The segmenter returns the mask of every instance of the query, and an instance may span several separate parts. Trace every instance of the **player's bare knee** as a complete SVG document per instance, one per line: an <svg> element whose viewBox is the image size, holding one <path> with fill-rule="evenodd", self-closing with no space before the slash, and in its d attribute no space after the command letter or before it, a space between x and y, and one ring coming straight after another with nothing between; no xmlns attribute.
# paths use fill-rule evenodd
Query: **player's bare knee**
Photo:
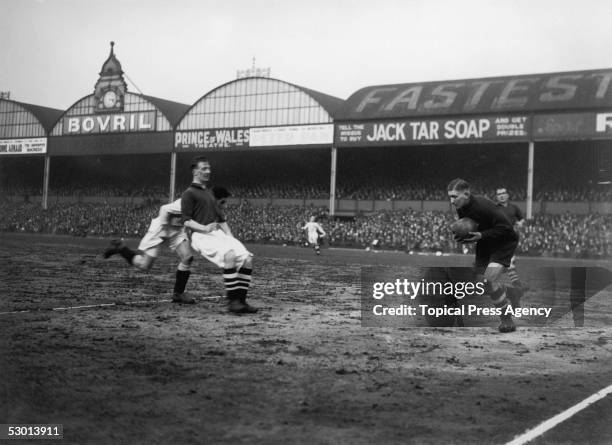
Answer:
<svg viewBox="0 0 612 445"><path fill-rule="evenodd" d="M487 267L484 273L484 278L489 282L497 282L500 278L505 270L505 266L501 264L492 262Z"/></svg>
<svg viewBox="0 0 612 445"><path fill-rule="evenodd" d="M193 263L193 255L189 252L185 253L179 252L177 252L181 263L182 263L186 265L191 265L192 261Z"/></svg>
<svg viewBox="0 0 612 445"><path fill-rule="evenodd" d="M253 265L252 256L248 256L245 260L243 266L244 267L251 269L252 269L252 263Z"/></svg>
<svg viewBox="0 0 612 445"><path fill-rule="evenodd" d="M234 251L235 250L230 250L225 253L224 257L225 265L226 263L226 268L231 268L235 266L236 259L236 255Z"/></svg>

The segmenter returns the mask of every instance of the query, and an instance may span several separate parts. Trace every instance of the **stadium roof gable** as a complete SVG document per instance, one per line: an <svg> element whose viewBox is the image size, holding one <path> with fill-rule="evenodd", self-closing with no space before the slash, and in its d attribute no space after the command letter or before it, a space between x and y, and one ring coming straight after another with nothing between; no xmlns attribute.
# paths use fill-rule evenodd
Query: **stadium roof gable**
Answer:
<svg viewBox="0 0 612 445"><path fill-rule="evenodd" d="M273 127L308 125L331 124L335 115L344 102L342 99L276 79L267 77L256 76L236 79L221 85L211 90L195 102L182 118L176 127L178 131L192 130L234 128Z"/></svg>
<svg viewBox="0 0 612 445"><path fill-rule="evenodd" d="M335 116L342 107L344 103L344 100L330 95L296 85L294 86L310 96L316 101L329 113L332 118L336 117Z"/></svg>
<svg viewBox="0 0 612 445"><path fill-rule="evenodd" d="M187 111L190 107L190 105L185 104L171 101L151 96L143 95L141 96L148 100L162 112L166 117L172 126L175 127L178 123L182 117Z"/></svg>
<svg viewBox="0 0 612 445"><path fill-rule="evenodd" d="M36 117L47 133L50 132L55 124L64 112L63 110L40 106L21 102L13 101L15 103L21 106L25 109L30 112Z"/></svg>
<svg viewBox="0 0 612 445"><path fill-rule="evenodd" d="M135 93L127 92L124 97L125 102L121 109L100 113L95 113L100 101L95 94L84 96L64 111L53 127L50 134L54 136L85 134L80 123L75 123L76 127L73 132L65 132L73 127L65 125L68 119L75 119L80 120L85 119L104 120L108 116L119 116L126 113L130 114L149 113L153 111L157 111L156 119L157 123L153 128L149 122L146 131L172 131L189 106L189 105ZM111 127L107 125L102 129L100 125L94 125L86 133L91 134L108 133ZM130 128L127 132L139 131L139 128ZM126 132L125 127L120 132ZM134 121L139 123L139 118Z"/></svg>

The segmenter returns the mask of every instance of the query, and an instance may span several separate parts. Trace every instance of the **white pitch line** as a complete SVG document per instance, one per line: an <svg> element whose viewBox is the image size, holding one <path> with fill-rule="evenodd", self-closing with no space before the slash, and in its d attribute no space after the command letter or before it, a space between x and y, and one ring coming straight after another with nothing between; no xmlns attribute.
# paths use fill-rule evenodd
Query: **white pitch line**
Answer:
<svg viewBox="0 0 612 445"><path fill-rule="evenodd" d="M24 310L16 311L0 312L0 316L1 315L37 312L46 311L66 311L70 310L92 308L107 307L129 305L147 304L156 303L163 303L170 302L173 300L167 299L162 300L152 300L133 301L113 303L106 303L91 305L87 305L64 307L58 307L49 309L37 310ZM201 297L196 300L216 300L218 301L223 297L219 296L212 296L210 297Z"/></svg>
<svg viewBox="0 0 612 445"><path fill-rule="evenodd" d="M601 399L602 399L612 392L612 384L587 398L575 405L560 413L532 429L527 431L506 444L507 445L521 445L527 443L551 429L560 423L570 418L575 414Z"/></svg>
<svg viewBox="0 0 612 445"><path fill-rule="evenodd" d="M116 306L116 303L104 303L106 304L86 305L79 306L65 307L61 307L53 308L50 310L55 311L70 310L75 309L92 308L101 307Z"/></svg>

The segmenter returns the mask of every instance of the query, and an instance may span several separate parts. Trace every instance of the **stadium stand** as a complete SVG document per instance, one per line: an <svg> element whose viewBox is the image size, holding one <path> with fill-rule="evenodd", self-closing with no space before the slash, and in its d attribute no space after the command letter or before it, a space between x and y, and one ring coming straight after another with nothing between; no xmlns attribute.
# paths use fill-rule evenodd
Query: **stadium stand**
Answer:
<svg viewBox="0 0 612 445"><path fill-rule="evenodd" d="M320 207L286 206L253 206L244 200L237 204L228 206L228 220L236 237L246 242L297 245L304 243L304 235L300 227L309 215L316 214L328 233L326 241L330 246L397 250L411 252L460 252L461 248L453 240L448 228L453 219L451 212L383 211L342 219L331 219L327 217L327 209ZM93 236L139 238L145 233L149 222L158 212L158 203L116 205L101 203L75 203L67 205L52 205L46 211L36 204L3 202L0 206L0 231L62 234L82 236ZM539 215L524 224L519 230L520 237L519 254L535 256L547 256L608 258L612 256L612 215L574 215L568 213L561 215Z"/></svg>

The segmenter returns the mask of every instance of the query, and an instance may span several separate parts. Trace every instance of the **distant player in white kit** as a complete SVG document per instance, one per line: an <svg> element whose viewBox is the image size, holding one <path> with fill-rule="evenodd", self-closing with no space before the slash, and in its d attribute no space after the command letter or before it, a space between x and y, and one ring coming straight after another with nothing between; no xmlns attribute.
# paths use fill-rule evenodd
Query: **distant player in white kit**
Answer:
<svg viewBox="0 0 612 445"><path fill-rule="evenodd" d="M316 217L311 215L310 221L305 224L302 228L302 230L306 230L309 244L313 246L315 250L317 255L320 255L320 250L319 239L325 236L326 234L320 224L316 222Z"/></svg>

